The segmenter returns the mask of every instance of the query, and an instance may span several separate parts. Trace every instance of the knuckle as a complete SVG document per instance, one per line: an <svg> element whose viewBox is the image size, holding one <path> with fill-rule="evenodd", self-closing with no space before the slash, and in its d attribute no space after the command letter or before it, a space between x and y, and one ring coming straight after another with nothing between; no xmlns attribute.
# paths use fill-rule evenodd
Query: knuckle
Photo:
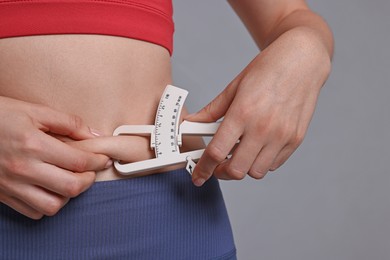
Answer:
<svg viewBox="0 0 390 260"><path fill-rule="evenodd" d="M226 169L226 171L227 175L236 180L241 180L245 178L246 174L246 172L242 170L232 166L228 166Z"/></svg>
<svg viewBox="0 0 390 260"><path fill-rule="evenodd" d="M71 180L66 184L65 191L65 197L69 197L69 198L78 196L83 190L83 186L81 182L77 179L75 178Z"/></svg>
<svg viewBox="0 0 390 260"><path fill-rule="evenodd" d="M275 132L276 138L279 140L283 141L287 141L291 139L292 133L292 132L289 127L284 127L280 128L276 131Z"/></svg>
<svg viewBox="0 0 390 260"><path fill-rule="evenodd" d="M296 133L296 125L293 123L289 121L280 121L275 125L275 129L273 131L275 137L284 142L288 142L292 140L293 137Z"/></svg>
<svg viewBox="0 0 390 260"><path fill-rule="evenodd" d="M73 162L72 166L72 170L74 170L76 172L85 172L87 169L88 164L88 160L86 158L80 157Z"/></svg>
<svg viewBox="0 0 390 260"><path fill-rule="evenodd" d="M240 106L239 111L240 114L239 114L241 118L248 118L252 116L253 114L253 110L254 110L252 106Z"/></svg>
<svg viewBox="0 0 390 260"><path fill-rule="evenodd" d="M304 134L298 133L297 133L294 138L293 141L294 146L297 147L303 142L304 138Z"/></svg>
<svg viewBox="0 0 390 260"><path fill-rule="evenodd" d="M249 171L249 175L253 178L257 180L263 179L265 176L267 172L268 171L264 171L259 169L252 169Z"/></svg>
<svg viewBox="0 0 390 260"><path fill-rule="evenodd" d="M240 123L247 123L248 119L252 118L252 117L254 114L254 107L250 106L238 106L237 109L236 114L235 114L238 121L239 119ZM262 128L262 127L263 126L259 127Z"/></svg>
<svg viewBox="0 0 390 260"><path fill-rule="evenodd" d="M62 208L63 204L63 202L60 198L52 197L46 201L45 207L43 210L44 215L51 216L53 216L58 213L58 211Z"/></svg>
<svg viewBox="0 0 390 260"><path fill-rule="evenodd" d="M27 153L31 154L34 153L38 153L43 150L43 147L41 142L34 133L29 132L25 132L27 133L24 133L21 139L21 150L22 150Z"/></svg>
<svg viewBox="0 0 390 260"><path fill-rule="evenodd" d="M273 164L269 170L271 171L275 171L282 166L283 162L279 162L281 163L277 163Z"/></svg>
<svg viewBox="0 0 390 260"><path fill-rule="evenodd" d="M12 175L19 176L24 176L26 172L27 170L28 172L28 167L26 162L22 160L15 159L11 159L6 162L6 168L8 172L12 173Z"/></svg>
<svg viewBox="0 0 390 260"><path fill-rule="evenodd" d="M214 161L218 163L224 160L226 157L223 151L218 147L214 145L209 145L208 149L205 150L206 155Z"/></svg>
<svg viewBox="0 0 390 260"><path fill-rule="evenodd" d="M73 115L69 115L69 122L72 127L74 130L78 130L82 128L83 124L82 120L79 116Z"/></svg>
<svg viewBox="0 0 390 260"><path fill-rule="evenodd" d="M297 147L303 142L305 134L305 131L303 130L298 129L295 127L289 126L291 127L286 127L280 131L282 132L278 133L282 136L283 140L287 140L287 142L296 148Z"/></svg>
<svg viewBox="0 0 390 260"><path fill-rule="evenodd" d="M257 136L261 136L265 137L270 135L270 133L274 133L275 131L274 129L273 131L272 125L268 119L266 118L267 119L258 120L254 120L249 126L248 124L248 129L250 129L253 134Z"/></svg>

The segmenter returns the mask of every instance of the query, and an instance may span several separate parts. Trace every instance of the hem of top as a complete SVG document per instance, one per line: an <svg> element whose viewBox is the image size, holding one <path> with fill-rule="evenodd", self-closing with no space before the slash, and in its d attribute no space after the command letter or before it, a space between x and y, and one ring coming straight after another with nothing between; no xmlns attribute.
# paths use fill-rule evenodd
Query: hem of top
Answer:
<svg viewBox="0 0 390 260"><path fill-rule="evenodd" d="M74 5L75 1L60 2L38 1L25 1L8 1L0 3L0 17L2 17L0 24L0 38L6 38L39 35L78 34L96 34L125 37L150 42L159 45L167 49L171 57L173 50L173 41L174 25L167 14L152 7L147 7L141 4L125 3L116 0L102 1L96 0L81 2L77 1L77 5Z"/></svg>

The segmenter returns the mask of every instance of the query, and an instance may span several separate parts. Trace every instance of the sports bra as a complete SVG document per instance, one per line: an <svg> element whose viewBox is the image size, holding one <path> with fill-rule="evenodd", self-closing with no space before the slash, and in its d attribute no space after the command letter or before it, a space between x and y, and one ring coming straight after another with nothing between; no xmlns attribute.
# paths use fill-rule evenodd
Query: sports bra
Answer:
<svg viewBox="0 0 390 260"><path fill-rule="evenodd" d="M172 56L173 48L173 34L174 30L172 0L70 0L0 0L0 38L37 35L66 34L98 34L127 37L146 41L160 45L166 48Z"/></svg>

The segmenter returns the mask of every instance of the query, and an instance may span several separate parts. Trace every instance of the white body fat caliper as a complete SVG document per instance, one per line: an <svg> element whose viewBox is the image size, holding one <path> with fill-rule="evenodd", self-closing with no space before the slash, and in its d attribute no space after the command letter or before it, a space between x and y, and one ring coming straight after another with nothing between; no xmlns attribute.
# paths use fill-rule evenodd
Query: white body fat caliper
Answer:
<svg viewBox="0 0 390 260"><path fill-rule="evenodd" d="M191 174L195 166L195 161L199 159L203 153L204 149L197 150L181 153L179 148L182 144L182 135L194 135L207 136L214 135L219 126L219 122L209 123L202 123L186 121L180 122L181 111L188 93L186 90L170 85L168 85L161 97L156 114L155 121L155 125L123 125L116 128L113 134L114 136L123 135L150 135L150 146L155 152L155 158L131 163L123 164L118 161L114 162L115 169L124 175L129 175L173 165L185 163L187 171Z"/></svg>

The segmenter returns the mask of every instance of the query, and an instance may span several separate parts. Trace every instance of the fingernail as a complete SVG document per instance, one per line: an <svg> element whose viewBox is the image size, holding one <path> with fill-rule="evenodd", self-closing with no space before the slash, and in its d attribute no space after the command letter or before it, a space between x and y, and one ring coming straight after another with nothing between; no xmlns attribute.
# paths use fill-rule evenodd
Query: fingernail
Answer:
<svg viewBox="0 0 390 260"><path fill-rule="evenodd" d="M193 182L195 186L200 187L205 183L205 179L201 178L199 178L193 181Z"/></svg>
<svg viewBox="0 0 390 260"><path fill-rule="evenodd" d="M89 128L91 134L97 137L104 135L103 134L97 130L92 128Z"/></svg>
<svg viewBox="0 0 390 260"><path fill-rule="evenodd" d="M108 160L105 166L105 169L107 169L112 166L113 162L112 160Z"/></svg>

